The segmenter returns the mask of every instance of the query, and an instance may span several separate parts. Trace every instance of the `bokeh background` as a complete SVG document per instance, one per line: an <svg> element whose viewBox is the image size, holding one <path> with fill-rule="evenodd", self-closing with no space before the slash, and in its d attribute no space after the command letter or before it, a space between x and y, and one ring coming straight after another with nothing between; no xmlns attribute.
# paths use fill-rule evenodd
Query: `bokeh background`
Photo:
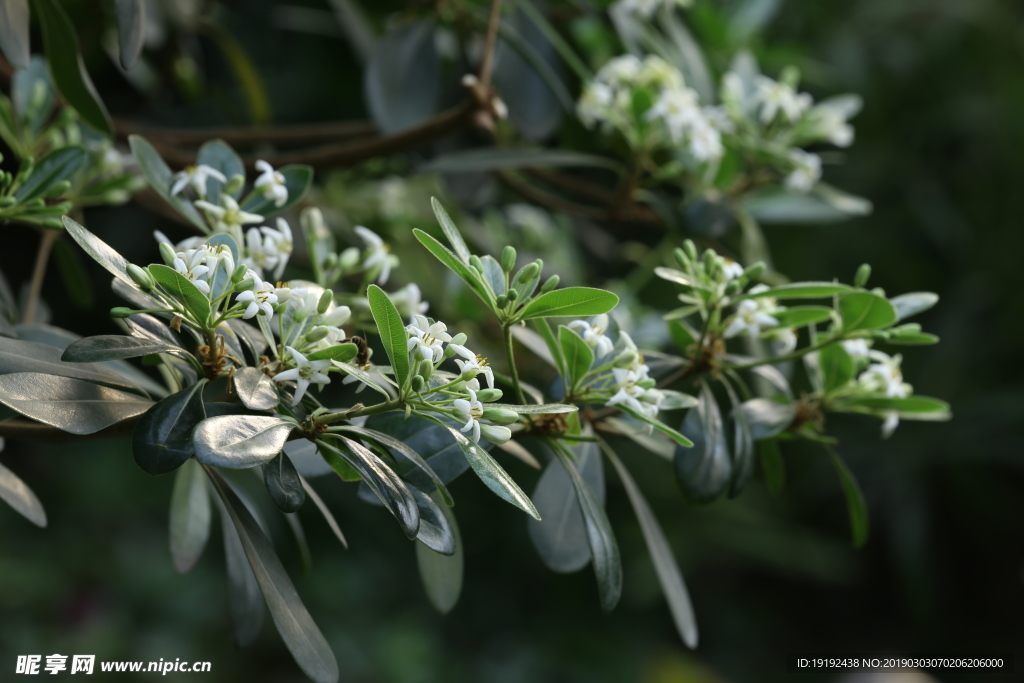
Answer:
<svg viewBox="0 0 1024 683"><path fill-rule="evenodd" d="M467 555L465 587L457 607L444 618L430 607L419 583L413 549L384 511L357 501L354 486L323 479L317 485L348 535L350 550L343 550L311 508L301 512L313 551L313 571L303 574L293 542L284 527L274 529L280 554L338 657L344 681L651 682L839 681L834 673L787 674L786 653L812 650L883 653L1017 653L1017 672L1024 670L1024 428L1022 255L1024 246L1024 5L1010 0L864 0L846 3L783 0L725 4L725 10L750 11L760 27L749 43L768 72L796 62L814 93L859 92L866 103L844 165L826 170L828 181L875 202L872 216L821 226L775 224L766 228L779 270L801 279L850 278L860 262L874 264L873 283L893 292L935 290L942 302L920 319L943 343L906 354L905 373L917 392L949 400L955 415L949 424L906 423L887 441L877 440L877 423L854 418L829 422L871 508L871 539L862 551L851 548L841 489L821 451L804 447L785 450L788 480L784 494L773 498L760 480L737 499L697 508L683 504L663 463L642 454L625 453L676 551L698 615L702 643L692 652L680 644L623 490L611 476L607 506L624 554L625 586L622 603L611 616L600 613L591 570L563 576L545 571L528 540L525 517L466 476L452 485ZM174 573L167 548L167 511L172 479L145 475L132 461L127 438L43 445L9 441L0 459L29 483L47 507L50 528L40 531L6 508L0 509L0 680L11 680L16 654L91 653L105 660L210 660L206 681L304 681L269 623L255 646L239 651L232 646L221 545L216 527L205 557L188 576ZM263 80L275 123L365 118L359 68L322 2L293 2L307 14L262 1L224 2L216 15L248 54ZM115 115L167 126L246 125L245 97L210 34L196 34L177 49L203 57L196 77L144 96L118 73L102 50L107 17L90 2L69 2L97 87ZM317 198L343 231L357 218L371 225L381 180L406 169L400 160L326 174ZM84 333L110 333L108 277L89 267L93 296L68 296L59 275L52 273L42 292L57 325ZM152 229L179 229L140 205L86 212L89 226L135 261L153 258ZM29 279L36 238L32 232L6 226L0 268L14 286ZM391 237L408 267L395 275L400 281L441 272L397 234ZM627 276L629 260L608 254L573 277L597 281ZM442 180L416 179L409 216L390 217L394 226L428 220L423 200ZM714 27L698 4L691 17L697 35L715 42ZM942 681L1005 680L997 675L950 671L937 676ZM508 470L530 491L537 473L513 461ZM398 2L370 7L375 16L406 8ZM640 234L637 242L653 244L659 236Z"/></svg>

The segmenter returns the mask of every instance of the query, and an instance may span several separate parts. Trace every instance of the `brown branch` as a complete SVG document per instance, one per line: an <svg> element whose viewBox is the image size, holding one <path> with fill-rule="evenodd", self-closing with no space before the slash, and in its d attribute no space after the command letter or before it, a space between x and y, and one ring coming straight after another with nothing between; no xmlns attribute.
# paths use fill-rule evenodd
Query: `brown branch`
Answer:
<svg viewBox="0 0 1024 683"><path fill-rule="evenodd" d="M483 90L489 89L490 84L499 23L501 10L502 0L492 0L490 10L487 28L486 39L480 71L479 80Z"/></svg>
<svg viewBox="0 0 1024 683"><path fill-rule="evenodd" d="M508 171L499 171L497 175L509 187L531 201L548 208L600 222L631 222L653 224L660 224L660 219L654 211L643 205L634 203L623 207L597 208L571 201L542 189L523 180Z"/></svg>
<svg viewBox="0 0 1024 683"><path fill-rule="evenodd" d="M472 101L468 101L444 111L418 125L391 135L344 143L322 145L313 148L243 155L242 160L248 168L252 168L257 159L263 159L275 166L291 164L307 164L318 170L354 165L378 156L402 152L469 127L472 123L476 107ZM171 166L184 167L195 162L195 151L181 149L158 139L150 141Z"/></svg>
<svg viewBox="0 0 1024 683"><path fill-rule="evenodd" d="M133 134L141 135L151 142L159 141L165 144L182 147L197 147L209 140L220 139L235 147L244 147L260 144L279 146L300 145L375 135L378 131L375 125L368 121L350 121L251 127L213 127L178 129L147 125L118 118L114 121L118 138L124 139Z"/></svg>
<svg viewBox="0 0 1024 683"><path fill-rule="evenodd" d="M34 322L35 312L40 296L52 248L60 232L52 229L43 228L26 303L22 316L22 323L27 325Z"/></svg>
<svg viewBox="0 0 1024 683"><path fill-rule="evenodd" d="M528 169L528 173L546 182L551 185L602 204L610 206L614 203L614 197L611 189L582 180L568 175L547 169L536 168Z"/></svg>

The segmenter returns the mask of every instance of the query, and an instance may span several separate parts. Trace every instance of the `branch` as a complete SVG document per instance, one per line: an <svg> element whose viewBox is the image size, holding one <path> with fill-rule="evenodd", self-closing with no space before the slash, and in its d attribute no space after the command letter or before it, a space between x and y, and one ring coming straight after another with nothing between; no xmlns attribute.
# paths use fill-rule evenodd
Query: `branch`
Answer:
<svg viewBox="0 0 1024 683"><path fill-rule="evenodd" d="M52 248L60 232L52 229L43 228L26 303L22 316L22 323L27 325L34 322L35 312L40 296Z"/></svg>
<svg viewBox="0 0 1024 683"><path fill-rule="evenodd" d="M118 118L114 119L118 138L124 140L130 135L137 134L154 143L158 141L171 146L197 147L209 140L220 139L235 147L243 147L261 144L280 146L308 144L374 135L378 132L375 125L368 121L349 121L250 127L237 127L231 126L179 129L167 128L142 124Z"/></svg>
<svg viewBox="0 0 1024 683"><path fill-rule="evenodd" d="M488 90L490 85L499 22L501 9L502 0L492 0L491 5L487 28L486 39L480 71L479 80L483 90Z"/></svg>
<svg viewBox="0 0 1024 683"><path fill-rule="evenodd" d="M94 438L128 435L133 431L136 424L141 418L140 414L94 433L84 435L69 433L52 426L17 416L8 418L0 422L0 437L18 439L27 439L38 442L53 443L59 443Z"/></svg>
<svg viewBox="0 0 1024 683"><path fill-rule="evenodd" d="M499 171L498 175L502 182L532 202L553 209L599 222L633 222L659 225L661 222L656 213L648 207L640 204L632 204L619 209L615 207L597 208L568 200L539 188L521 179L507 171Z"/></svg>

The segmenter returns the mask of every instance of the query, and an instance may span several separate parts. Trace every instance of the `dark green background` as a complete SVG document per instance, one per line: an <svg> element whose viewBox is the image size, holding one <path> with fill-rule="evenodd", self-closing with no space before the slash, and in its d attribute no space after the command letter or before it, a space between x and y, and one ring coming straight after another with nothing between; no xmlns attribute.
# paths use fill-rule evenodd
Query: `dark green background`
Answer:
<svg viewBox="0 0 1024 683"><path fill-rule="evenodd" d="M626 580L623 601L612 616L601 615L590 569L565 577L545 571L527 539L525 517L466 476L452 486L466 549L466 584L459 603L447 618L435 614L422 594L412 548L385 512L356 501L354 487L329 480L318 485L349 538L351 550L343 551L311 508L301 511L315 556L312 573L303 577L288 531L276 528L280 553L336 653L345 681L652 681L836 681L838 675L785 673L785 655L797 651L948 654L1016 652L1023 670L1024 552L1022 329L1021 265L1024 260L1024 6L992 0L869 0L847 3L793 0L783 3L755 47L769 73L792 61L802 66L806 86L819 95L855 90L867 101L844 166L827 168L829 182L874 201L873 216L831 226L767 226L779 270L799 279L850 278L860 262L874 264L873 283L891 292L935 290L943 299L920 319L943 343L906 353L906 376L918 392L950 401L955 419L947 424L909 423L880 443L875 421L830 421L869 501L873 533L865 550L851 550L839 484L820 450L786 450L788 482L783 496L773 499L759 480L740 499L697 509L680 501L665 465L645 455L626 456L675 547L702 628L700 648L690 653L678 641L624 492L611 476L608 510L622 547ZM36 529L8 509L0 509L0 680L12 680L16 654L92 653L102 660L178 658L212 661L213 673L176 679L286 681L303 679L269 623L256 645L240 652L232 644L218 531L194 572L179 577L170 565L166 528L171 477L152 478L134 466L126 439L39 446L10 441L0 458L37 492L51 517L48 530ZM266 80L278 122L362 117L359 78L343 41L274 29L268 3L228 3L231 29L248 48ZM209 49L207 92L194 102L139 100L95 48L100 19L80 15L80 31L100 90L114 114L175 125L245 122L230 74ZM87 212L89 225L138 262L154 256L148 233L163 223L139 207ZM55 275L43 288L57 324L87 334L113 331L103 311L115 304L98 269L89 269L99 300L92 311L73 307ZM36 237L18 226L6 226L0 267L14 285L28 279ZM1013 680L995 675L944 671L941 681ZM531 491L536 474L514 462L509 471Z"/></svg>

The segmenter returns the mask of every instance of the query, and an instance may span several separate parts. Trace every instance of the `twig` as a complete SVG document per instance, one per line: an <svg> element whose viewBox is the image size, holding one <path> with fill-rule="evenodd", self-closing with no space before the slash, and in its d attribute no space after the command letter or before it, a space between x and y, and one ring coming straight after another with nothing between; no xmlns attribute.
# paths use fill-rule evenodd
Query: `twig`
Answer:
<svg viewBox="0 0 1024 683"><path fill-rule="evenodd" d="M60 233L56 230L44 228L37 253L29 291L22 315L22 323L27 325L34 322L35 312L40 296L42 286L45 276L52 247Z"/></svg>
<svg viewBox="0 0 1024 683"><path fill-rule="evenodd" d="M236 127L232 126L178 129L147 125L118 118L114 122L118 137L124 139L133 134L141 135L151 142L159 141L169 145L188 147L197 147L209 140L220 139L235 147L243 147L261 144L280 146L307 144L376 135L378 131L375 125L368 121L350 121L250 127Z"/></svg>
<svg viewBox="0 0 1024 683"><path fill-rule="evenodd" d="M639 204L632 204L624 207L620 210L593 207L568 200L539 188L526 182L507 171L500 171L497 176L508 186L533 202L552 209L600 222L630 222L660 224L660 220L655 212L647 207Z"/></svg>
<svg viewBox="0 0 1024 683"><path fill-rule="evenodd" d="M85 435L73 434L42 423L37 422L20 417L11 417L0 422L0 437L16 439L28 439L39 442L57 443L92 438L124 435L130 434L141 417L141 415L129 418L97 432Z"/></svg>
<svg viewBox="0 0 1024 683"><path fill-rule="evenodd" d="M480 70L479 80L483 90L485 91L489 89L490 84L499 23L501 10L502 0L492 0L490 10L487 28L486 39Z"/></svg>

